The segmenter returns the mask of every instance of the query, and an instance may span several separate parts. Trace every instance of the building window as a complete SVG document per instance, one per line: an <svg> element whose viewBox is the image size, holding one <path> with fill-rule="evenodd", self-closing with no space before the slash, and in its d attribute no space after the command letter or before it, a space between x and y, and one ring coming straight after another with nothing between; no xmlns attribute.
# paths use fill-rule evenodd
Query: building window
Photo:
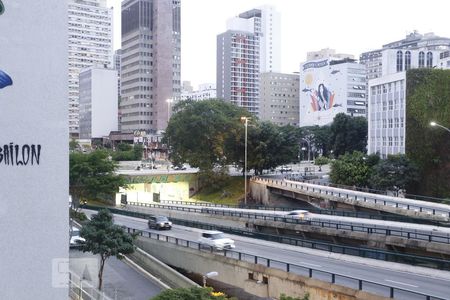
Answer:
<svg viewBox="0 0 450 300"><path fill-rule="evenodd" d="M406 51L405 54L405 71L410 69L411 67L411 53L410 51Z"/></svg>
<svg viewBox="0 0 450 300"><path fill-rule="evenodd" d="M433 56L432 52L428 52L427 55L427 67L430 68L432 67L433 61Z"/></svg>
<svg viewBox="0 0 450 300"><path fill-rule="evenodd" d="M402 51L397 51L397 72L399 72L403 71L403 55Z"/></svg>
<svg viewBox="0 0 450 300"><path fill-rule="evenodd" d="M392 141L392 137L388 137L388 145L391 146L393 145Z"/></svg>
<svg viewBox="0 0 450 300"><path fill-rule="evenodd" d="M425 66L425 54L422 50L420 53L419 51L419 59L418 64L419 68L424 68Z"/></svg>

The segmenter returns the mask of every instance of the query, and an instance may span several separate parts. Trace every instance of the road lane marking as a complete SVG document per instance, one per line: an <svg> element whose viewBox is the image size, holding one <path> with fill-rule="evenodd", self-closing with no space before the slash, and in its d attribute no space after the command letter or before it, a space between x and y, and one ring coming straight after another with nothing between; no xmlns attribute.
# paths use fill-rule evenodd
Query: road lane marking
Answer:
<svg viewBox="0 0 450 300"><path fill-rule="evenodd" d="M317 267L323 267L320 265L314 264L302 262L299 263L302 265L307 265Z"/></svg>
<svg viewBox="0 0 450 300"><path fill-rule="evenodd" d="M390 280L386 279L384 280L390 282L403 285L412 287L417 288L419 287L415 285L414 285L401 282Z"/></svg>

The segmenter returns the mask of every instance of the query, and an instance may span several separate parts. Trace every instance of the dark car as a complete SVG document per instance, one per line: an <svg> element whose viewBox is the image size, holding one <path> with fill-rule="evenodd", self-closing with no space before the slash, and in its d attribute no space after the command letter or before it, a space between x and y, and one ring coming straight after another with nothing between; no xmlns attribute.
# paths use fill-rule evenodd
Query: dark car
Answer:
<svg viewBox="0 0 450 300"><path fill-rule="evenodd" d="M149 216L148 225L149 229L155 229L160 230L165 229L170 230L172 226L172 222L170 222L168 218L164 216L151 216L150 218Z"/></svg>

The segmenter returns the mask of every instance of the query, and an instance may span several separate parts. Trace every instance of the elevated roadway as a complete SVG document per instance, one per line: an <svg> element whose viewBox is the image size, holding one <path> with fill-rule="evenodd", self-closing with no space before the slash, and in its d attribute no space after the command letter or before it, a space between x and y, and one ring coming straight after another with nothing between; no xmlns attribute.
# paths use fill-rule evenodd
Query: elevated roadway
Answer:
<svg viewBox="0 0 450 300"><path fill-rule="evenodd" d="M333 272L351 277L374 282L386 286L390 286L419 293L428 292L434 296L443 299L450 299L450 272L431 270L412 266L375 261L370 259L359 259L347 260L330 258L330 254L319 250L302 249L304 248L236 236L231 236L236 242L236 250L252 255L260 256L277 261L299 265L325 272ZM174 226L173 230L162 233L171 237L194 241L199 239L199 230L180 226ZM153 231L147 229L147 220L115 215L115 223L145 231ZM373 286L367 291L384 296L389 296L388 291L381 286ZM424 297L414 296L409 293L400 294L398 299L425 299ZM343 279L338 283L345 286L354 287L355 281ZM317 272L317 279L328 280L328 275Z"/></svg>
<svg viewBox="0 0 450 300"><path fill-rule="evenodd" d="M450 222L450 205L390 196L376 194L350 190L295 181L265 178L259 177L253 177L250 182L250 189L253 198L265 203L267 203L270 191L277 192L290 197L297 199L301 198L307 201L311 201L314 199L322 199L347 205L397 214L411 217L427 219L444 222Z"/></svg>

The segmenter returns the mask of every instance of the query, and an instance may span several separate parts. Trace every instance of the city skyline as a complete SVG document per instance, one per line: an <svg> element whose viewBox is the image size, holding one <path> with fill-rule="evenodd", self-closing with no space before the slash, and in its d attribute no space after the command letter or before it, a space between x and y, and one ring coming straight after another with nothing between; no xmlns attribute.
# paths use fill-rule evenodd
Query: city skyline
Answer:
<svg viewBox="0 0 450 300"><path fill-rule="evenodd" d="M321 0L312 3L287 0L249 0L245 1L229 0L225 1L195 0L186 0L181 2L182 42L182 56L181 80L189 80L196 86L201 83L208 82L215 82L216 66L216 35L226 30L226 21L244 11L263 5L273 5L281 15L281 72L290 73L299 71L299 65L306 60L306 53L324 48L332 48L342 53L349 53L358 57L363 52L380 48L383 44L402 39L408 34L416 30L423 34L429 32L433 32L437 35L445 37L450 36L450 28L447 21L445 8L450 6L445 2L434 0L427 2L427 7L433 7L433 14L424 14L424 6L415 1L391 1L383 0L372 6L363 10L360 1L352 0L347 1L345 6L340 2ZM120 48L120 0L108 0L108 4L114 6L114 49Z"/></svg>

